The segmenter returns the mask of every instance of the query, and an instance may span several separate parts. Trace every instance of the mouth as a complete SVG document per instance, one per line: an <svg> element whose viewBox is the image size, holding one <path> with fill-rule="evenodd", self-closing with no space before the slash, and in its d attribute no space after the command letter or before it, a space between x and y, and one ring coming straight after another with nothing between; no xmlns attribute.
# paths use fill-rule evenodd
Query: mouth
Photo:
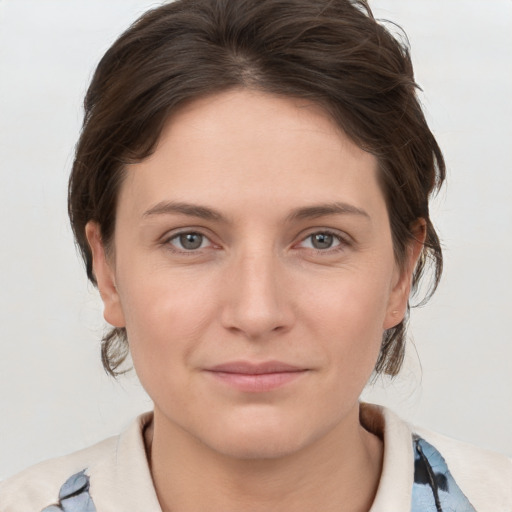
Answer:
<svg viewBox="0 0 512 512"><path fill-rule="evenodd" d="M255 363L244 361L234 361L207 368L205 371L209 374L217 381L224 385L249 393L267 392L284 386L298 379L306 374L309 370L277 361L269 361L261 363Z"/></svg>

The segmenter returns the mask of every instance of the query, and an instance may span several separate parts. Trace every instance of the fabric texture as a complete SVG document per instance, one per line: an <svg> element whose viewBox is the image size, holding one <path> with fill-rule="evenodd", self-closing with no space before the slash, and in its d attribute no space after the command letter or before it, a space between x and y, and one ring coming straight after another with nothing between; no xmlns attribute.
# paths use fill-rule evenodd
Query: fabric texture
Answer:
<svg viewBox="0 0 512 512"><path fill-rule="evenodd" d="M512 461L504 456L461 443L422 429L415 429L385 408L368 404L361 404L361 422L365 428L384 440L384 457L382 474L376 496L370 512L512 512ZM125 432L84 450L36 465L0 483L0 512L161 512L150 474L144 444L144 430L152 420L152 412L138 417Z"/></svg>
<svg viewBox="0 0 512 512"><path fill-rule="evenodd" d="M436 448L419 436L413 434L414 464L414 482L412 492L412 501L411 508L412 512L425 512L456 511L475 512L474 508L457 484L449 470L445 460Z"/></svg>

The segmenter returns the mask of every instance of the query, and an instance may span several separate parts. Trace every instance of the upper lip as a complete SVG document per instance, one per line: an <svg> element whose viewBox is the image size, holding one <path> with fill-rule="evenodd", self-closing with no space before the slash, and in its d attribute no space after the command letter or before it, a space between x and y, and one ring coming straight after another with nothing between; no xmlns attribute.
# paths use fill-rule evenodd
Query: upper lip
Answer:
<svg viewBox="0 0 512 512"><path fill-rule="evenodd" d="M269 361L256 363L245 361L232 361L207 368L208 371L238 374L256 375L263 374L293 372L303 371L306 369L278 361Z"/></svg>

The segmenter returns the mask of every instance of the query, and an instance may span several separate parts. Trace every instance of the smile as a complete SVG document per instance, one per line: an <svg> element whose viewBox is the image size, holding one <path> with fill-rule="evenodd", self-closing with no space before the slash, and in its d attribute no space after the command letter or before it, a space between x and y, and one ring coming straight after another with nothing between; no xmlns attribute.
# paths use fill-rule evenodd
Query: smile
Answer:
<svg viewBox="0 0 512 512"><path fill-rule="evenodd" d="M275 361L271 361L257 364L241 361L236 361L215 366L206 370L214 379L226 385L237 389L244 392L258 393L274 390L294 381L307 373L308 369L301 368Z"/></svg>

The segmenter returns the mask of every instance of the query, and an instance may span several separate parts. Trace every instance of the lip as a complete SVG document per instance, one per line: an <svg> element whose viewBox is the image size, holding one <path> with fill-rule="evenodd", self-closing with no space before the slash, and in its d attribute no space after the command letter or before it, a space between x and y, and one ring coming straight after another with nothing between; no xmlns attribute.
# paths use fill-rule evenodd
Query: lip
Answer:
<svg viewBox="0 0 512 512"><path fill-rule="evenodd" d="M245 361L233 361L214 366L208 369L208 371L238 374L257 375L276 373L282 373L302 371L305 369L278 361L268 361L256 363Z"/></svg>
<svg viewBox="0 0 512 512"><path fill-rule="evenodd" d="M308 372L308 369L299 367L278 361L269 361L258 363L243 361L234 361L217 365L204 370L209 374L217 381L241 391L254 393L270 391L284 386L296 380Z"/></svg>

